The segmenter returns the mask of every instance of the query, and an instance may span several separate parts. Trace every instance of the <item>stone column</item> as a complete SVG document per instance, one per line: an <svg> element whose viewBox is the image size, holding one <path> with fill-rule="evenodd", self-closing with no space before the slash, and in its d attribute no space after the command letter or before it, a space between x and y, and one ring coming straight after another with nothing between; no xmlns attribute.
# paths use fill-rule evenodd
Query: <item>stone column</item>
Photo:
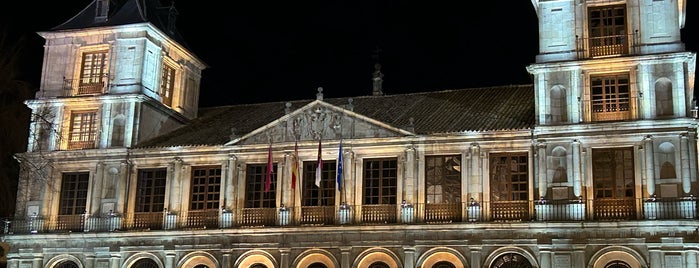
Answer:
<svg viewBox="0 0 699 268"><path fill-rule="evenodd" d="M470 148L471 158L471 163L470 161L471 168L471 172L469 180L468 188L470 193L471 198L479 202L482 202L480 194L483 192L482 186L480 161L480 147L477 143L472 143Z"/></svg>
<svg viewBox="0 0 699 268"><path fill-rule="evenodd" d="M551 250L550 245L540 245L540 264L541 264L540 268L554 268L552 264L552 254Z"/></svg>
<svg viewBox="0 0 699 268"><path fill-rule="evenodd" d="M482 248L480 247L471 247L469 248L470 252L470 260L471 260L470 264L470 268L481 268L481 258L482 258L481 254Z"/></svg>
<svg viewBox="0 0 699 268"><path fill-rule="evenodd" d="M649 261L650 264L649 267L662 267L663 261L661 251L659 248L650 248L649 251L650 254Z"/></svg>
<svg viewBox="0 0 699 268"><path fill-rule="evenodd" d="M221 268L230 268L232 267L231 250L229 249L226 249L222 250L222 257Z"/></svg>
<svg viewBox="0 0 699 268"><path fill-rule="evenodd" d="M582 180L581 159L580 155L581 151L580 149L581 145L580 141L576 139L571 143L572 151L572 162L573 186L574 196L578 197L582 196Z"/></svg>
<svg viewBox="0 0 699 268"><path fill-rule="evenodd" d="M42 256L38 254L34 254L33 258L32 259L32 268L43 268L43 256ZM89 266L90 265L94 264L93 263L89 263ZM88 260L88 262L92 261L90 260ZM91 259L93 260L94 258Z"/></svg>
<svg viewBox="0 0 699 268"><path fill-rule="evenodd" d="M645 156L644 168L645 168L646 185L649 196L655 195L655 182L654 169L655 171L654 164L654 154L653 141L652 136L648 135L643 141L643 145Z"/></svg>
<svg viewBox="0 0 699 268"><path fill-rule="evenodd" d="M689 162L691 157L689 154L689 147L687 133L680 136L681 155L681 159L682 173L681 171L682 185L683 192L686 196L690 193L691 189L691 183L690 179L691 177L690 172L690 167Z"/></svg>
<svg viewBox="0 0 699 268"><path fill-rule="evenodd" d="M352 263L351 262L350 255L352 247L340 247L341 253L340 268L351 268Z"/></svg>
<svg viewBox="0 0 699 268"><path fill-rule="evenodd" d="M165 268L176 268L175 257L176 259L176 252L172 251L166 251L165 254L166 254L165 258L165 262L164 264Z"/></svg>
<svg viewBox="0 0 699 268"><path fill-rule="evenodd" d="M416 187L416 178L415 174L416 162L416 150L412 147L405 150L405 166L404 183L404 187L403 191L405 195L402 200L406 200L409 203L415 203L422 199L415 193L422 187ZM422 184L417 183L418 186Z"/></svg>
<svg viewBox="0 0 699 268"><path fill-rule="evenodd" d="M546 144L542 142L537 143L538 157L538 179L539 197L545 197L547 193L547 189L548 185L547 180L547 166L546 162L547 158L546 153Z"/></svg>
<svg viewBox="0 0 699 268"><path fill-rule="evenodd" d="M288 248L282 248L284 249L279 249L281 255L280 264L279 268L289 268L290 266L289 259L290 259L289 255L290 253L290 249Z"/></svg>
<svg viewBox="0 0 699 268"><path fill-rule="evenodd" d="M91 191L89 193L90 197L90 203L87 209L89 214L87 215L93 216L99 213L100 208L101 208L102 188L104 177L104 163L100 161L96 164L95 171L93 175L93 182ZM104 214L105 212L101 212Z"/></svg>
<svg viewBox="0 0 699 268"><path fill-rule="evenodd" d="M183 163L183 159L176 157L170 164L170 172L169 176L171 179L169 195L170 196L169 203L167 206L168 210L174 210L178 212L180 211L181 203L181 189L182 185L181 178L181 171Z"/></svg>
<svg viewBox="0 0 699 268"><path fill-rule="evenodd" d="M112 268L120 268L120 263L121 255L117 253L111 253L110 256L109 263L109 267Z"/></svg>
<svg viewBox="0 0 699 268"><path fill-rule="evenodd" d="M414 268L415 264L415 247L405 246L403 247L404 255L404 263L403 268Z"/></svg>
<svg viewBox="0 0 699 268"><path fill-rule="evenodd" d="M685 260L686 264L685 264L687 268L695 268L699 267L697 263L697 252L693 250L688 250L685 255Z"/></svg>
<svg viewBox="0 0 699 268"><path fill-rule="evenodd" d="M234 193L235 187L234 178L236 175L236 167L237 163L236 162L237 158L234 154L230 154L228 160L225 179L224 188L225 186L224 193L224 202L223 204L224 208L231 209L235 201Z"/></svg>

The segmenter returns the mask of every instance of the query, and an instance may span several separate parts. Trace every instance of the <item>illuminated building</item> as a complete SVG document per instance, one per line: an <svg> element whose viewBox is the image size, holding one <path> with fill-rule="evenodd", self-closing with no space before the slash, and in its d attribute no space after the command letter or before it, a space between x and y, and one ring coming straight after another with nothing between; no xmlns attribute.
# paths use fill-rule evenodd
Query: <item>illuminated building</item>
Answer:
<svg viewBox="0 0 699 268"><path fill-rule="evenodd" d="M200 75L207 66L188 50L173 27L177 11L172 7L151 6L151 1L95 1L69 21L41 34L46 40L41 89L27 104L34 113L27 152L17 155L23 166L15 218L5 224L3 239L8 248L8 268L76 267L123 268L135 267L372 268L584 267L597 268L646 267L698 267L699 237L697 214L697 131L694 92L696 54L685 50L679 35L686 16L686 0L570 1L531 1L539 19L539 56L527 69L533 76L533 84L392 95L383 95L379 67L374 75L372 95L326 100L319 88L317 99L227 106L197 110ZM291 179L295 164L299 166L297 180Z"/></svg>

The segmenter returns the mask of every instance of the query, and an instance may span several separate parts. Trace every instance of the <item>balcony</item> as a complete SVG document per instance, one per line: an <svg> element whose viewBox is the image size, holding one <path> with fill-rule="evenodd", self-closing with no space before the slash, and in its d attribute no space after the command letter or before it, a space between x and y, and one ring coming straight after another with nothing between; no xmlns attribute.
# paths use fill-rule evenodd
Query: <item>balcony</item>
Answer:
<svg viewBox="0 0 699 268"><path fill-rule="evenodd" d="M68 97L73 96L90 95L94 95L106 93L109 86L108 74L104 74L99 76L75 79L70 79L64 78L64 83L63 88L64 92L63 96Z"/></svg>
<svg viewBox="0 0 699 268"><path fill-rule="evenodd" d="M576 36L576 48L578 59L588 59L608 57L616 56L635 55L639 53L637 46L638 42L638 33L636 32L632 34L613 35L598 37L593 37L585 38Z"/></svg>
<svg viewBox="0 0 699 268"><path fill-rule="evenodd" d="M692 197L682 198L649 199L559 200L477 202L430 204L419 203L415 204L375 205L308 206L271 208L245 208L234 210L205 210L176 213L166 212L144 212L122 215L114 213L99 216L75 215L34 216L22 219L6 219L1 222L0 229L4 235L46 233L95 232L221 229L267 227L285 227L359 225L424 224L471 224L505 222L579 222L681 220L697 220L697 199Z"/></svg>

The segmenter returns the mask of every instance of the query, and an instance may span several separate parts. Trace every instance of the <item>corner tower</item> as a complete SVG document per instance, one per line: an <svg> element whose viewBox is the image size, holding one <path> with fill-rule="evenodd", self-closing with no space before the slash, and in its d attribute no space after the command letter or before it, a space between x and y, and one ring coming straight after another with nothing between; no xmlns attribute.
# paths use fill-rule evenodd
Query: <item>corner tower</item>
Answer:
<svg viewBox="0 0 699 268"><path fill-rule="evenodd" d="M679 118L691 117L694 106L695 53L686 51L680 37L680 30L684 25L686 0L633 0L601 1L593 0L543 1L533 0L539 23L539 53L536 58L536 63L528 67L529 72L534 75L534 84L537 95L537 120L539 125L571 124L631 120Z"/></svg>
<svg viewBox="0 0 699 268"><path fill-rule="evenodd" d="M174 6L161 6L158 0L95 0L72 18L48 31L37 33L46 39L40 87L35 99L25 102L33 113L27 152L129 147L140 141L163 134L185 124L197 115L199 88L202 70L207 66L190 51L175 27L177 12Z"/></svg>

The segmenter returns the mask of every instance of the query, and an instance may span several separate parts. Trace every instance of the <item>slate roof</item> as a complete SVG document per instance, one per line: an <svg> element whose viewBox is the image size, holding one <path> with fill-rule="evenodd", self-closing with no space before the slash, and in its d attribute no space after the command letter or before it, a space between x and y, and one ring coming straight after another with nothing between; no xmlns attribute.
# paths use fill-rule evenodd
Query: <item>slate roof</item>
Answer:
<svg viewBox="0 0 699 268"><path fill-rule="evenodd" d="M183 46L188 48L186 43L175 27L172 31L168 31L168 22L170 11L175 6L162 6L159 0L109 0L110 7L107 20L95 20L97 0L93 1L75 16L50 30L58 30L81 29L88 28L125 25L139 23L149 22ZM177 12L176 9L172 12Z"/></svg>
<svg viewBox="0 0 699 268"><path fill-rule="evenodd" d="M464 132L483 132L521 130L533 128L535 123L535 106L533 85L513 85L427 92L377 96L361 96L352 98L353 112L380 121L397 128L407 129L413 117L414 133L418 135L435 135ZM235 128L236 135L240 137L285 116L286 102L270 102L268 103L248 104L214 107L201 109L198 117L187 125L164 135L139 143L135 148L210 145L222 145L231 140L231 129ZM349 98L329 98L322 101L346 109ZM291 112L315 100L291 100Z"/></svg>

